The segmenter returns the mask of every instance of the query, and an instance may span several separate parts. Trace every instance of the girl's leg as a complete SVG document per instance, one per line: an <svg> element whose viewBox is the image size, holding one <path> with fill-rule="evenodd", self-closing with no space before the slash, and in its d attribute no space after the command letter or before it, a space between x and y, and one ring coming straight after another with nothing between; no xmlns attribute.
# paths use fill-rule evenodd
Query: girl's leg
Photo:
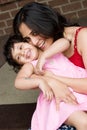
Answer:
<svg viewBox="0 0 87 130"><path fill-rule="evenodd" d="M87 114L85 112L81 111L77 111L73 113L72 113L65 123L69 125L73 126L77 129L75 130L87 130Z"/></svg>

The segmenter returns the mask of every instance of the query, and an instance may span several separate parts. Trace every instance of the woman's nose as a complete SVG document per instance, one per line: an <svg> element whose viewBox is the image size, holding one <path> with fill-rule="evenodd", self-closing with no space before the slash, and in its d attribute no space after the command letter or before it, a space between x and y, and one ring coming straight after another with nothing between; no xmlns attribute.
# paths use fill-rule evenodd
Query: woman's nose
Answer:
<svg viewBox="0 0 87 130"><path fill-rule="evenodd" d="M35 46L37 46L39 40L38 37L31 37L31 44Z"/></svg>

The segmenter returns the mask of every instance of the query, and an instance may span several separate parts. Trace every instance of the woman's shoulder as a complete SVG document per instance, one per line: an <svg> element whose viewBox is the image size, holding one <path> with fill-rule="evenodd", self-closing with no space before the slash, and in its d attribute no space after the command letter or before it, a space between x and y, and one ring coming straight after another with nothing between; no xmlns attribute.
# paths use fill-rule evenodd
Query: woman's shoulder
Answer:
<svg viewBox="0 0 87 130"><path fill-rule="evenodd" d="M79 47L81 54L84 54L82 53L87 54L87 27L83 27L80 31L77 38L77 46Z"/></svg>
<svg viewBox="0 0 87 130"><path fill-rule="evenodd" d="M87 43L87 27L80 27L76 30L76 34L77 44L84 44L86 40Z"/></svg>
<svg viewBox="0 0 87 130"><path fill-rule="evenodd" d="M79 30L78 35L82 36L86 35L87 37L87 27L80 27L79 29L78 27L78 32Z"/></svg>
<svg viewBox="0 0 87 130"><path fill-rule="evenodd" d="M77 39L81 44L84 44L86 42L87 44L87 27L84 27L79 31Z"/></svg>

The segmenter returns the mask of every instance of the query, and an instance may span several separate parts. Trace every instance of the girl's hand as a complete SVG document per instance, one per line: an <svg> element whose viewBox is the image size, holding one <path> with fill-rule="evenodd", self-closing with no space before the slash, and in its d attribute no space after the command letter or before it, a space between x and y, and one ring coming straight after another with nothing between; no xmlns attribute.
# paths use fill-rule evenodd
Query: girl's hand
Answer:
<svg viewBox="0 0 87 130"><path fill-rule="evenodd" d="M45 98L50 101L53 99L54 94L51 88L48 84L44 79L41 79L39 85L39 87L42 91Z"/></svg>

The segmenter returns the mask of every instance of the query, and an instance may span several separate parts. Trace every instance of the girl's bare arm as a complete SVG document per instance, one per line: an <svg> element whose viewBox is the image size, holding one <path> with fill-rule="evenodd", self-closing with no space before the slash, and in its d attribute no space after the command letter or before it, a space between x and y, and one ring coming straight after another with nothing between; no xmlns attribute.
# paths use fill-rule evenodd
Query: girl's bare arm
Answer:
<svg viewBox="0 0 87 130"><path fill-rule="evenodd" d="M38 86L39 78L38 79L36 78L31 78L32 73L33 75L33 69L34 71L33 65L29 63L25 64L24 65L19 72L16 77L15 82L15 87L19 89L31 89L39 87Z"/></svg>
<svg viewBox="0 0 87 130"><path fill-rule="evenodd" d="M28 63L24 65L19 72L15 80L15 87L19 89L25 90L29 89L27 90L31 89L40 88L43 93L44 97L48 100L51 100L53 98L54 94L51 88L45 79L41 78L41 76L37 75L34 74L34 68L32 64Z"/></svg>

